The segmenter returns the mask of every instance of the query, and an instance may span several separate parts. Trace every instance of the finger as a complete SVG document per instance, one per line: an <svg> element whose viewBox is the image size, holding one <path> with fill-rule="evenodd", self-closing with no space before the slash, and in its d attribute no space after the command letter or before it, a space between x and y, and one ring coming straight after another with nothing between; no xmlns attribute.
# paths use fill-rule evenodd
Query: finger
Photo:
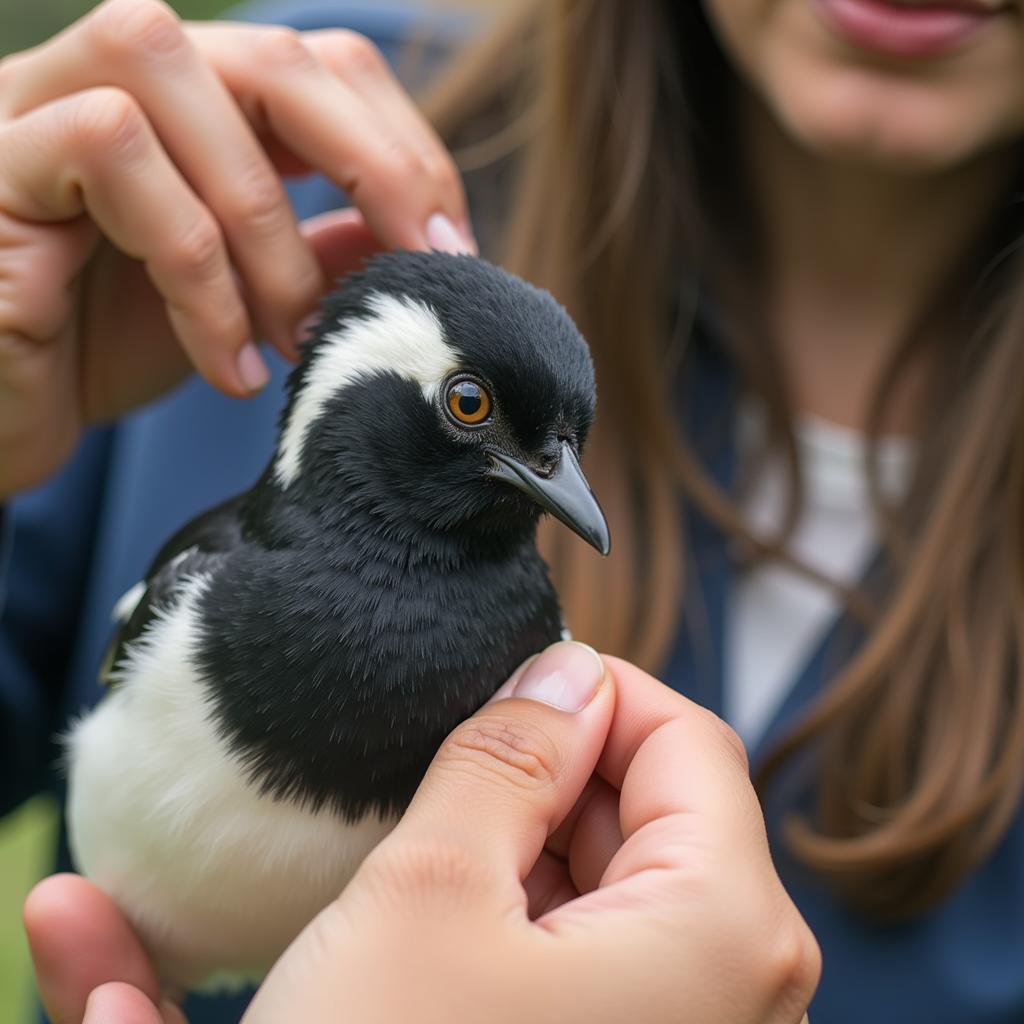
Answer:
<svg viewBox="0 0 1024 1024"><path fill-rule="evenodd" d="M370 230L361 212L352 207L322 214L302 222L300 228L307 243L313 251L321 269L322 276L329 286L348 273L361 268L366 259L383 250L383 244Z"/></svg>
<svg viewBox="0 0 1024 1024"><path fill-rule="evenodd" d="M533 920L561 906L567 902L578 897L579 893L569 876L568 865L562 860L544 849L523 883L523 888L527 897L527 912L529 919Z"/></svg>
<svg viewBox="0 0 1024 1024"><path fill-rule="evenodd" d="M322 214L302 222L300 228L318 263L327 289L341 285L340 279L349 273L361 269L367 259L382 249L381 243L369 230L362 215L357 209L348 208ZM306 340L321 318L321 310L316 310L300 325L295 339L296 345Z"/></svg>
<svg viewBox="0 0 1024 1024"><path fill-rule="evenodd" d="M78 1024L82 1019L90 992L109 981L120 981L140 991L152 1003L159 999L160 989L154 970L141 944L120 912L106 895L86 879L73 875L56 875L44 880L31 891L24 906L23 917L42 1001L54 1024Z"/></svg>
<svg viewBox="0 0 1024 1024"><path fill-rule="evenodd" d="M72 317L77 297L69 285L78 275L96 248L100 237L96 226L85 218L58 224L47 224L44 229L10 214L0 205L0 332L15 330L36 340L54 338ZM7 155L0 151L0 176ZM0 128L0 141L7 134Z"/></svg>
<svg viewBox="0 0 1024 1024"><path fill-rule="evenodd" d="M763 816L749 778L745 751L736 734L715 716L667 688L625 661L607 658L619 698L607 742L598 765L598 773L620 790L619 817L625 843L613 858L602 881L602 886L652 867L688 867L690 857L752 856L770 866Z"/></svg>
<svg viewBox="0 0 1024 1024"><path fill-rule="evenodd" d="M188 186L160 146L140 107L126 92L100 87L58 100L0 128L0 207L30 221L67 221L87 212L116 247L145 263L150 278L167 303L169 319L193 363L210 382L232 395L248 395L266 383L267 371L251 342L248 318L232 274L227 251L217 222Z"/></svg>
<svg viewBox="0 0 1024 1024"><path fill-rule="evenodd" d="M620 820L619 793L596 775L590 780L582 798L548 842L547 849L565 858L574 888L582 894L598 887L610 863L623 844Z"/></svg>
<svg viewBox="0 0 1024 1024"><path fill-rule="evenodd" d="M440 198L440 209L448 213L465 238L473 241L464 187L454 160L442 141L381 54L364 36L341 29L324 29L303 33L303 40L313 53L340 79L349 85L403 138L410 149L417 153Z"/></svg>
<svg viewBox="0 0 1024 1024"><path fill-rule="evenodd" d="M427 226L438 212L455 224L466 218L461 186L454 189L436 169L436 161L406 138L400 124L367 103L362 93L323 65L299 34L288 29L223 24L192 27L192 37L257 127L279 139L295 155L336 182L362 211L373 233L387 245L415 249L436 247ZM349 33L350 60L383 66L383 60L367 40ZM383 81L386 70L363 73L377 75ZM464 249L472 249L471 242L460 240ZM448 239L444 247L454 247L455 239Z"/></svg>
<svg viewBox="0 0 1024 1024"><path fill-rule="evenodd" d="M643 750L642 769L653 760L651 751L671 753L674 745L673 762L698 769L682 774L666 771L660 772L660 782L643 806L648 809L662 806L669 812L689 810L714 816L722 809L721 793L705 783L711 783L745 792L750 789L748 763L745 748L736 733L720 718L677 693L633 665L618 658L608 657L607 663L616 680L616 689L620 696L606 745L598 765L598 773L621 792L631 771L637 768L637 758Z"/></svg>
<svg viewBox="0 0 1024 1024"><path fill-rule="evenodd" d="M620 977L649 976L650 963L664 956L668 933L676 956L700 964L712 972L727 962L731 978L745 979L736 992L737 1007L750 1004L749 1019L793 1019L778 1011L804 1010L816 984L820 961L813 937L793 907L773 868L760 809L748 776L745 750L735 734L714 716L622 660L605 659L615 681L617 705L597 771L612 785L621 787L619 814L624 839L596 888L536 919L537 926L556 935L586 935L591 969L614 965Z"/></svg>
<svg viewBox="0 0 1024 1024"><path fill-rule="evenodd" d="M158 0L106 0L72 30L37 50L22 66L7 100L16 114L76 92L105 85L117 86L132 95L141 106L168 154L221 226L235 265L244 279L258 322L269 339L284 349L290 344L296 324L312 308L323 287L314 259L303 242L279 177L244 116L219 77L196 48L172 9Z"/></svg>
<svg viewBox="0 0 1024 1024"><path fill-rule="evenodd" d="M499 899L522 904L521 882L536 862L545 841L577 800L601 751L614 705L614 694L600 657L584 644L564 642L549 647L520 673L511 698L489 703L451 733L435 757L405 817L385 844L417 848L417 844L457 846L469 863L478 864L500 883L494 890Z"/></svg>
<svg viewBox="0 0 1024 1024"><path fill-rule="evenodd" d="M113 982L102 985L91 993L88 999L82 1024L170 1024L171 1018L162 1014L140 990L124 983Z"/></svg>

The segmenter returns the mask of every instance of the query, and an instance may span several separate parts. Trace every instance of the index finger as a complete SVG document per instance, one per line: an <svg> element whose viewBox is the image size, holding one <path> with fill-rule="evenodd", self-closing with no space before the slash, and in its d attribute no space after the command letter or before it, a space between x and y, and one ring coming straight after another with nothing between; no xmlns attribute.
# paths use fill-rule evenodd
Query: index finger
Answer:
<svg viewBox="0 0 1024 1024"><path fill-rule="evenodd" d="M78 1024L83 1018L90 995L98 987L110 982L123 982L139 990L154 1003L159 1001L160 989L155 972L138 939L108 896L84 878L69 873L46 878L35 887L26 899L23 915L42 1002L54 1024Z"/></svg>
<svg viewBox="0 0 1024 1024"><path fill-rule="evenodd" d="M89 998L82 1024L185 1024L185 1017L177 1007L165 1001L159 1009L139 990L127 984L114 982L105 984L93 992Z"/></svg>
<svg viewBox="0 0 1024 1024"><path fill-rule="evenodd" d="M190 26L190 35L260 131L275 138L306 165L319 171L339 185L364 215L374 234L390 246L414 249L443 248L473 249L466 238L437 236L431 219L439 213L453 225L468 223L464 193L453 164L439 144L424 145L425 121L412 131L407 106L398 115L393 96L398 87L385 59L367 39L350 32L308 37L289 29L223 23Z"/></svg>
<svg viewBox="0 0 1024 1024"><path fill-rule="evenodd" d="M715 715L672 690L629 663L613 657L604 658L616 680L617 708L597 770L598 774L621 791L620 822L625 840L651 822L677 814L697 814L730 834L764 838L763 817L749 777L746 751L736 733Z"/></svg>

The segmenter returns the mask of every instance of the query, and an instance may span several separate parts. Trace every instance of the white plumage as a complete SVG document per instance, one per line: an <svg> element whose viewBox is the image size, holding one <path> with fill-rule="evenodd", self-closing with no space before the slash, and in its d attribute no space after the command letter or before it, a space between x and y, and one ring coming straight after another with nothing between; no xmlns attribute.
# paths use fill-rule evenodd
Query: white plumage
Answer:
<svg viewBox="0 0 1024 1024"><path fill-rule="evenodd" d="M195 576L186 582L176 605L160 615L130 651L120 684L94 711L75 726L67 740L71 770L68 813L74 855L79 868L117 901L156 960L162 979L189 988L222 988L261 976L311 918L338 895L365 856L395 824L372 817L350 826L329 810L313 812L259 795L217 734L193 659L196 637L195 604L206 581Z"/></svg>
<svg viewBox="0 0 1024 1024"><path fill-rule="evenodd" d="M411 298L376 293L366 303L375 315L354 321L327 335L309 368L309 376L283 428L275 464L275 474L282 487L288 487L299 475L303 447L309 428L322 414L327 403L344 387L361 377L384 371L395 373L417 382L427 398L433 397L444 378L458 365L458 356L447 343L437 315L426 305Z"/></svg>

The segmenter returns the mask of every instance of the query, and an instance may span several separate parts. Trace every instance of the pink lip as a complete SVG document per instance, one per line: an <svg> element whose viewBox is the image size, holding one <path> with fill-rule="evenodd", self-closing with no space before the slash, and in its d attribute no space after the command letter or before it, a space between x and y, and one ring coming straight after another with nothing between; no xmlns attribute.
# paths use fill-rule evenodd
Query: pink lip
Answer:
<svg viewBox="0 0 1024 1024"><path fill-rule="evenodd" d="M901 6L882 0L815 0L815 4L830 29L854 45L886 55L902 57L929 57L948 53L963 45L980 29L994 18L1004 13L1003 9L992 10L963 0L948 0L924 6Z"/></svg>

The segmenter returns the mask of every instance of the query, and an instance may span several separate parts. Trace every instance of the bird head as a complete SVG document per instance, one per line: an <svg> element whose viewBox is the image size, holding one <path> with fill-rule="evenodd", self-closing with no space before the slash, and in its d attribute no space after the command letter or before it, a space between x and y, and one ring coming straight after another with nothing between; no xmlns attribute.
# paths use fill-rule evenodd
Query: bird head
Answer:
<svg viewBox="0 0 1024 1024"><path fill-rule="evenodd" d="M604 554L610 549L607 523L580 467L580 454L593 418L596 397L593 368L587 345L566 312L549 294L480 259L466 255L396 252L377 256L325 301L322 315L289 382L289 394L270 476L277 489L322 512L341 499L375 516L398 536L407 523L435 532L468 531L477 535L531 530L542 512L550 512Z"/></svg>

